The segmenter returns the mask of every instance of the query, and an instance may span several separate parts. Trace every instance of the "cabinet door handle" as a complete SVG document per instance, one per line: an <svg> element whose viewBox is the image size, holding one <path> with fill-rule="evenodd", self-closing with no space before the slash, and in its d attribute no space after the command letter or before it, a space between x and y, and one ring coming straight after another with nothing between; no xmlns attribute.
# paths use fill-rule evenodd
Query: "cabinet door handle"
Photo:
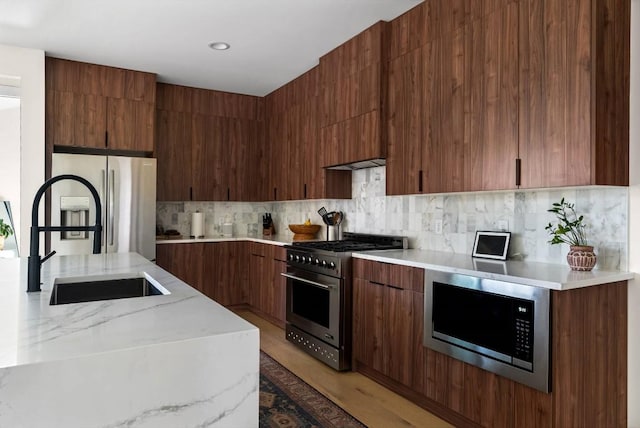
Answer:
<svg viewBox="0 0 640 428"><path fill-rule="evenodd" d="M522 159L518 158L516 160L516 186L520 186L521 184L521 160Z"/></svg>
<svg viewBox="0 0 640 428"><path fill-rule="evenodd" d="M390 288L396 289L399 290L404 290L404 288L398 286L387 284L386 286Z"/></svg>
<svg viewBox="0 0 640 428"><path fill-rule="evenodd" d="M227 201L230 201L230 188L227 188Z"/></svg>
<svg viewBox="0 0 640 428"><path fill-rule="evenodd" d="M308 198L307 197L307 185L305 182L304 187L304 199Z"/></svg>
<svg viewBox="0 0 640 428"><path fill-rule="evenodd" d="M193 201L193 189L190 185L189 192L189 197L190 201Z"/></svg>
<svg viewBox="0 0 640 428"><path fill-rule="evenodd" d="M418 181L418 191L421 192L423 191L423 170L419 170Z"/></svg>
<svg viewBox="0 0 640 428"><path fill-rule="evenodd" d="M105 131L105 148L108 148L108 131Z"/></svg>
<svg viewBox="0 0 640 428"><path fill-rule="evenodd" d="M384 288L385 284L379 282L373 281L369 281L370 283L375 285L382 286L383 286Z"/></svg>

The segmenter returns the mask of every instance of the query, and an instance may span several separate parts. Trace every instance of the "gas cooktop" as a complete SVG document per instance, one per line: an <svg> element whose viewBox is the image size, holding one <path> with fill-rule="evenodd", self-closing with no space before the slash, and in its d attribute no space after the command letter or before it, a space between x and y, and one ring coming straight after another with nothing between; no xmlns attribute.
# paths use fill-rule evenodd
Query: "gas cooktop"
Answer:
<svg viewBox="0 0 640 428"><path fill-rule="evenodd" d="M301 241L293 242L292 246L297 249L314 250L333 252L347 252L392 249L400 249L407 248L407 238L399 236L378 235L344 232L344 239L336 241Z"/></svg>

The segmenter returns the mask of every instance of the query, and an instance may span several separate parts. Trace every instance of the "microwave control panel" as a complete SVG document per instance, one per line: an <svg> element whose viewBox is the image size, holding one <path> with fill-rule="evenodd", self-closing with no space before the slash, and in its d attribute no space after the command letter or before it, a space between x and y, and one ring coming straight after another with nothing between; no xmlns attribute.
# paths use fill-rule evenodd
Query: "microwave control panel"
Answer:
<svg viewBox="0 0 640 428"><path fill-rule="evenodd" d="M532 340L533 336L531 323L528 320L516 319L515 328L516 328L515 341L515 357L528 362L532 362Z"/></svg>
<svg viewBox="0 0 640 428"><path fill-rule="evenodd" d="M515 341L514 345L515 357L519 359L531 363L533 360L533 339L534 335L533 328L533 301L514 301L514 316L513 316L515 332L514 337Z"/></svg>

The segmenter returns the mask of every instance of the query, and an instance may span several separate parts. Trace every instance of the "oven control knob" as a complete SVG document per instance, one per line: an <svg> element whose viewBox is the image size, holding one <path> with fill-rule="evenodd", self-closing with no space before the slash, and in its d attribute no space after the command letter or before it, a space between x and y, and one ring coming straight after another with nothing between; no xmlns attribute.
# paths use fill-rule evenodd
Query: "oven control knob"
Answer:
<svg viewBox="0 0 640 428"><path fill-rule="evenodd" d="M329 266L331 269L335 269L336 265L334 262L330 262L329 265Z"/></svg>
<svg viewBox="0 0 640 428"><path fill-rule="evenodd" d="M292 261L294 260L294 255L292 254L289 255L289 260Z"/></svg>
<svg viewBox="0 0 640 428"><path fill-rule="evenodd" d="M307 258L304 256L301 257L301 262L304 263L308 262L307 261Z"/></svg>
<svg viewBox="0 0 640 428"><path fill-rule="evenodd" d="M320 260L317 258L315 258L314 263L316 265L320 265Z"/></svg>
<svg viewBox="0 0 640 428"><path fill-rule="evenodd" d="M300 256L298 255L295 256L295 261L298 262L300 262Z"/></svg>
<svg viewBox="0 0 640 428"><path fill-rule="evenodd" d="M322 267L326 268L327 266L327 262L324 260L322 260L321 265Z"/></svg>

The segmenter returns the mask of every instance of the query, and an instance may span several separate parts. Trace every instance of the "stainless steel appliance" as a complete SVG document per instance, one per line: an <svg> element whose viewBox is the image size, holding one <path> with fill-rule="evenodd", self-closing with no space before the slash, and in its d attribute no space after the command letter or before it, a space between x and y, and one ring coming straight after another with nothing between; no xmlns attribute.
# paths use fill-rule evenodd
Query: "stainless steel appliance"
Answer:
<svg viewBox="0 0 640 428"><path fill-rule="evenodd" d="M286 338L311 355L337 370L348 370L351 366L351 307L352 297L351 274L351 253L372 250L407 248L407 237L373 235L345 232L343 241L298 241L287 247L287 271L281 275L287 277L286 298Z"/></svg>
<svg viewBox="0 0 640 428"><path fill-rule="evenodd" d="M545 392L550 391L549 374L550 290L541 288L465 275L425 270L425 313L424 346Z"/></svg>
<svg viewBox="0 0 640 428"><path fill-rule="evenodd" d="M52 175L73 174L85 178L98 190L103 209L103 219L102 252L108 253L125 252L136 252L151 260L155 259L155 237L156 169L156 160L151 158L54 153L52 159ZM95 223L95 210L88 189L79 183L67 180L56 183L51 189L51 224L65 226L88 226ZM88 254L92 252L92 240L88 231L51 233L51 249L60 254Z"/></svg>

